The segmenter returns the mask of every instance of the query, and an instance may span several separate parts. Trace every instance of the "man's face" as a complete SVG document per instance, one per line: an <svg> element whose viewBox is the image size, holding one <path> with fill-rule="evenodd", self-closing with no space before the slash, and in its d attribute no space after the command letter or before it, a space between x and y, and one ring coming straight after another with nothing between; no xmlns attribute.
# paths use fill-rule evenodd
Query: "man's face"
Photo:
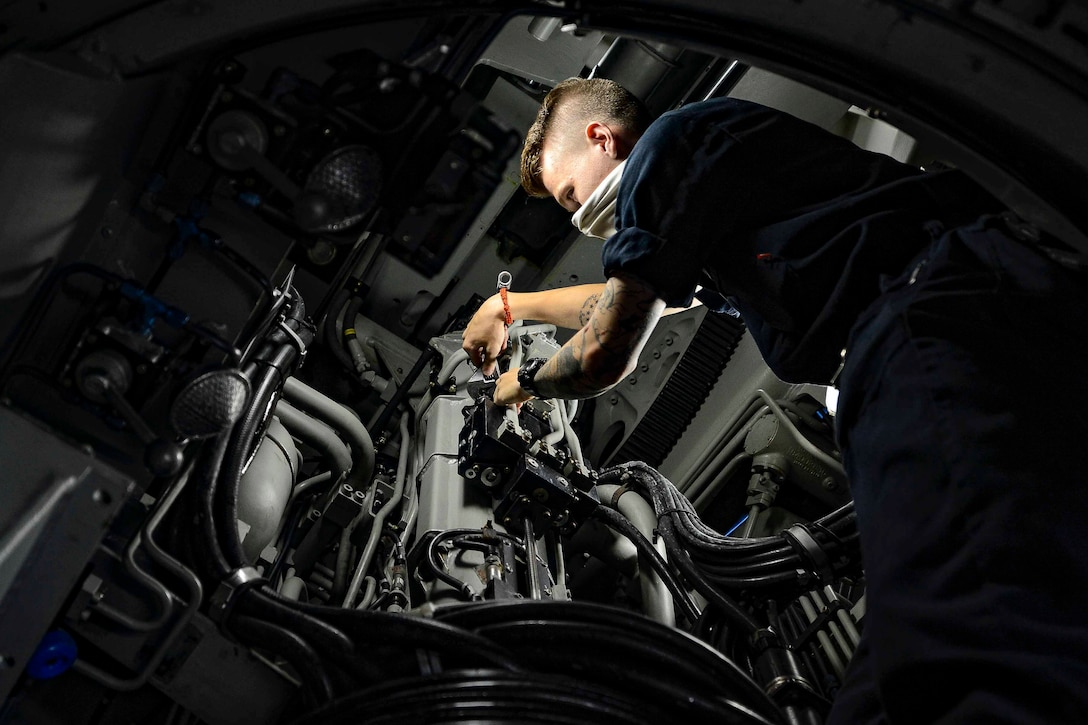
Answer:
<svg viewBox="0 0 1088 725"><path fill-rule="evenodd" d="M543 143L540 156L540 178L544 186L562 207L573 213L577 211L598 186L619 163L615 138L607 127L598 123L589 123L582 133L569 136L549 136Z"/></svg>

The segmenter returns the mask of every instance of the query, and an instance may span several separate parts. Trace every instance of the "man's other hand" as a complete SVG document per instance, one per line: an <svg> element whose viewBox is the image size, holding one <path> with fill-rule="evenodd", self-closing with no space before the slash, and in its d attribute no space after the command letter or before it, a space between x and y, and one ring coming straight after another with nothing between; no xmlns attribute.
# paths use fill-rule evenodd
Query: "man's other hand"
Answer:
<svg viewBox="0 0 1088 725"><path fill-rule="evenodd" d="M497 380L493 399L496 404L509 406L523 403L534 397L522 389L517 377L518 369L514 368L501 375Z"/></svg>

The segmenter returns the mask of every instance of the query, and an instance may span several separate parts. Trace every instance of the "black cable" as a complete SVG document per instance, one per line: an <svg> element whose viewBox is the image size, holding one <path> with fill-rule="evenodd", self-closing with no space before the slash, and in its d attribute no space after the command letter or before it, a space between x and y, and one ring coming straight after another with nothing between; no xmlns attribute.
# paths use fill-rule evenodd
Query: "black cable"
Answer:
<svg viewBox="0 0 1088 725"><path fill-rule="evenodd" d="M328 673L321 659L305 639L289 629L252 617L241 615L235 615L230 619L231 630L253 647L273 651L287 659L302 680L306 694L315 706L334 700L333 686Z"/></svg>
<svg viewBox="0 0 1088 725"><path fill-rule="evenodd" d="M671 714L670 720L681 722L704 721L719 723L753 722L751 707L745 707L739 713L730 699L725 683L690 659L688 648L662 647L659 639L635 636L615 623L610 628L597 623L554 621L545 623L536 621L496 623L480 627L478 632L520 653L538 669L576 675L580 680L619 689L632 698L666 705ZM760 705L776 716L778 711L759 693ZM746 694L759 692L754 682L745 689ZM758 717L758 722L767 723L766 719Z"/></svg>
<svg viewBox="0 0 1088 725"><path fill-rule="evenodd" d="M619 691L559 674L541 673L522 675L490 670L465 670L395 680L342 698L295 721L293 725L352 725L364 721L370 725L401 725L406 722L431 723L487 723L491 725L526 723L557 725L583 725L589 723L635 725L653 725L671 720L672 712L658 703L642 698L633 698Z"/></svg>
<svg viewBox="0 0 1088 725"><path fill-rule="evenodd" d="M612 632L616 640L637 641L654 650L667 653L683 662L681 668L692 668L705 683L717 683L718 693L728 697L730 692L720 688L732 688L754 709L773 721L778 718L778 709L758 684L733 661L705 643L668 626L631 611L608 605L585 602L531 601L488 601L443 607L434 613L436 618L468 630L483 631L493 625L509 625L530 628L545 627L552 623L580 623L603 632ZM623 644L603 642L599 656L622 665L627 661L616 654L616 648ZM560 652L570 645L569 638L556 635L551 646ZM536 655L526 657L525 661L537 664ZM564 672L571 667L564 664ZM654 669L652 662L647 667Z"/></svg>
<svg viewBox="0 0 1088 725"><path fill-rule="evenodd" d="M323 339L328 350L344 369L350 371L352 379L358 381L353 363L350 356L344 347L341 330L337 324L337 319L341 310L351 301L351 295L346 289L342 289L334 296L322 325ZM345 313L344 318L345 326L349 322Z"/></svg>
<svg viewBox="0 0 1088 725"><path fill-rule="evenodd" d="M601 505L594 510L592 517L600 520L633 543L641 556L648 560L654 570L662 580L682 614L693 625L699 618L699 611L682 586L676 579L668 564L649 540L623 515L607 506Z"/></svg>
<svg viewBox="0 0 1088 725"><path fill-rule="evenodd" d="M438 354L436 350L428 345L416 361L379 416L369 431L372 437L377 440L381 438L393 415L412 387L423 370Z"/></svg>
<svg viewBox="0 0 1088 725"><path fill-rule="evenodd" d="M265 424L270 406L292 368L298 356L298 349L293 344L279 345L266 357L259 353L252 365L254 371L250 380L252 392L249 406L233 429L230 446L218 483L217 508L220 513L218 528L223 534L221 538L224 552L233 569L249 565L237 532L238 498L242 475L252 447L257 444L257 439Z"/></svg>
<svg viewBox="0 0 1088 725"><path fill-rule="evenodd" d="M224 554L232 569L248 566L237 528L239 490L243 471L250 453L267 421L271 404L281 389L285 380L293 373L302 354L313 339L314 330L305 322L305 307L295 290L291 289L289 293L294 300L282 325L293 332L289 333L284 329L275 329L268 335L266 344L260 349L247 369L252 391L250 404L240 420L234 425L227 457L215 486L218 490L215 495L219 517L216 521Z"/></svg>
<svg viewBox="0 0 1088 725"><path fill-rule="evenodd" d="M435 577L451 587L468 601L478 599L479 595L466 583L458 579L449 573L438 559L437 545L444 538L436 535L427 543L425 560Z"/></svg>
<svg viewBox="0 0 1088 725"><path fill-rule="evenodd" d="M642 462L630 462L602 472L600 482L619 482L644 490L652 502L663 529L668 521L672 535L672 544L687 551L691 567L698 570L704 585L714 584L733 589L756 587L780 587L784 585L808 586L808 566L792 545L781 537L768 537L757 539L737 539L720 534L704 524L687 499L663 475ZM814 539L821 545L845 554L846 566L852 566L857 557L850 549L856 539L856 521L851 502L814 523Z"/></svg>
<svg viewBox="0 0 1088 725"><path fill-rule="evenodd" d="M687 580L701 594L710 602L717 607L733 622L742 628L746 634L751 635L761 628L760 623L738 603L715 587L693 564L686 549L678 541L671 521L666 517L662 522L660 531L670 558Z"/></svg>
<svg viewBox="0 0 1088 725"><path fill-rule="evenodd" d="M353 641L340 629L316 617L300 615L293 601L281 597L268 586L260 588L253 588L240 598L237 607L242 612L296 632L308 641L359 683L369 683L380 681L383 677L381 668L360 656Z"/></svg>
<svg viewBox="0 0 1088 725"><path fill-rule="evenodd" d="M231 438L231 430L228 429L211 440L203 443L194 470L194 488L199 498L199 522L208 556L207 560L212 566L212 574L215 579L224 579L234 570L221 548L216 522L216 512L215 499L216 485Z"/></svg>
<svg viewBox="0 0 1088 725"><path fill-rule="evenodd" d="M318 618L350 636L359 652L371 646L391 646L400 649L420 649L454 657L473 659L486 665L516 672L524 671L524 667L508 651L485 638L460 628L435 620L386 613L289 602L300 616Z"/></svg>

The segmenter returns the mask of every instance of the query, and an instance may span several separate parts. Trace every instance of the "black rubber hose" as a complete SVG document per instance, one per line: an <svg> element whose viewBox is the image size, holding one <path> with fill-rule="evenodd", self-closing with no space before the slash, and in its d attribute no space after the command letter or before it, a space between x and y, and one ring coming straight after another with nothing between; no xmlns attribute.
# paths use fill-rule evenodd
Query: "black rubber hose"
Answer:
<svg viewBox="0 0 1088 725"><path fill-rule="evenodd" d="M232 616L230 622L232 631L251 646L272 651L281 655L289 661L303 682L304 690L313 706L319 706L333 700L335 695L332 683L321 659L307 641L298 634L290 630L263 620L242 615Z"/></svg>
<svg viewBox="0 0 1088 725"><path fill-rule="evenodd" d="M706 673L723 686L728 685L743 693L747 701L761 704L755 709L774 722L778 717L778 709L755 681L733 661L705 643L679 631L636 613L611 606L587 602L519 601L490 601L470 604L451 605L440 609L434 614L437 619L473 631L497 624L523 624L531 626L571 622L587 624L602 630L617 631L617 637L636 637L663 650L668 649L679 653L686 662Z"/></svg>
<svg viewBox="0 0 1088 725"><path fill-rule="evenodd" d="M287 291L293 302L288 308L281 326L269 333L266 341L247 368L247 376L251 377L251 399L247 410L233 428L228 454L216 483L215 499L219 517L216 521L224 554L232 570L250 565L243 551L237 528L238 497L242 474L252 446L258 444L256 440L265 425L270 407L286 379L294 372L301 355L313 340L314 330L305 319L305 306L294 287Z"/></svg>
<svg viewBox="0 0 1088 725"><path fill-rule="evenodd" d="M358 381L351 357L344 346L341 331L337 323L338 314L350 300L351 296L347 290L341 289L334 297L327 312L322 326L323 338L325 344L329 351L342 367L352 373L351 378ZM346 324L348 318L345 313L344 319Z"/></svg>
<svg viewBox="0 0 1088 725"><path fill-rule="evenodd" d="M252 446L263 428L270 405L285 380L291 373L299 352L295 344L285 344L271 350L267 357L259 354L253 365L255 369L251 383L252 394L249 407L233 429L230 446L217 485L217 509L220 514L217 523L225 556L233 569L249 565L237 533L238 497L242 474Z"/></svg>
<svg viewBox="0 0 1088 725"><path fill-rule="evenodd" d="M194 488L199 498L199 520L202 536L208 555L207 562L211 565L213 578L217 580L224 578L234 569L225 555L221 546L216 523L216 510L215 499L216 485L228 447L232 437L229 430L202 444L194 470Z"/></svg>
<svg viewBox="0 0 1088 725"><path fill-rule="evenodd" d="M443 537L435 536L428 542L424 559L434 576L452 588L468 601L476 599L477 595L468 584L458 579L447 572L437 557L437 546Z"/></svg>
<svg viewBox="0 0 1088 725"><path fill-rule="evenodd" d="M526 670L511 653L485 638L460 628L435 620L378 612L299 603L283 600L301 615L319 619L342 631L352 639L359 652L371 646L390 646L402 649L410 648L426 650L455 657L476 659L487 666L496 666L512 672L521 672Z"/></svg>
<svg viewBox="0 0 1088 725"><path fill-rule="evenodd" d="M347 696L295 721L293 725L332 725L365 722L372 724L419 722L511 724L518 723L545 723L557 725L582 725L586 723L637 725L653 725L671 720L672 713L656 703L629 697L622 693L562 675L535 673L529 676L485 670L470 670L439 673L425 677L400 679Z"/></svg>
<svg viewBox="0 0 1088 725"><path fill-rule="evenodd" d="M602 505L595 509L592 517L600 520L633 543L640 554L648 560L669 591L674 601L687 621L693 624L698 620L699 611L673 573L670 567L657 550L632 522L617 511Z"/></svg>
<svg viewBox="0 0 1088 725"><path fill-rule="evenodd" d="M302 615L291 605L292 601L281 597L268 586L249 590L239 601L238 606L245 613L268 621L296 632L304 637L326 656L359 682L368 683L380 681L383 677L381 669L360 656L352 640L341 630L318 618Z"/></svg>
<svg viewBox="0 0 1088 725"><path fill-rule="evenodd" d="M679 722L704 721L719 723L735 723L768 722L764 717L753 718L754 708L746 706L738 710L728 698L736 693L723 692L725 684L690 660L686 649L662 647L659 640L633 636L622 627L578 622L553 622L545 624L538 622L511 622L481 626L480 633L521 653L538 668L574 675L582 681L620 690L633 699L657 703L673 713L672 719ZM745 689L759 698L757 707L763 706L774 714L773 722L780 719L778 710L763 697L757 686L753 684Z"/></svg>
<svg viewBox="0 0 1088 725"><path fill-rule="evenodd" d="M382 411L369 432L374 439L378 440L382 435L400 404L406 397L415 381L429 363L438 356L438 352L429 346L427 346L416 361L404 380L394 393L389 402Z"/></svg>

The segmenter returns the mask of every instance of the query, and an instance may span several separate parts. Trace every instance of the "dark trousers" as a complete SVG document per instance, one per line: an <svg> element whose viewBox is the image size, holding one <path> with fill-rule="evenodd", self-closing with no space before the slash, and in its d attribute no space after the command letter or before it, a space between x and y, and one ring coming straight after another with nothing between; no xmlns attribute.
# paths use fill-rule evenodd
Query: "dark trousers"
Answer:
<svg viewBox="0 0 1088 725"><path fill-rule="evenodd" d="M881 281L885 294L860 318L851 335L842 376L837 418L846 467L857 509L867 581L867 607L861 644L829 720L833 723L1088 723L1088 366L1088 280L1011 237L997 217L944 233L898 278Z"/></svg>

